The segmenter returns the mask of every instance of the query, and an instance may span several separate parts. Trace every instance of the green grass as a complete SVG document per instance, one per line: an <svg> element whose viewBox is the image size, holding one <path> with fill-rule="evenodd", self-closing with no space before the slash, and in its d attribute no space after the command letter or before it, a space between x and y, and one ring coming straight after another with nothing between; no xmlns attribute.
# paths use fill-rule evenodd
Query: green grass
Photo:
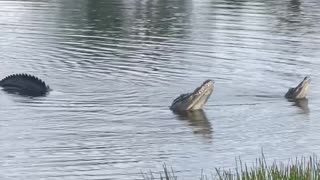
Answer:
<svg viewBox="0 0 320 180"><path fill-rule="evenodd" d="M320 180L320 160L319 162L316 156L314 156L297 158L288 160L286 163L273 161L273 163L268 165L266 162L264 155L262 157L257 159L253 166L248 167L247 164L243 163L240 159L236 161L236 168L232 170L230 168L229 170L221 169L216 168L214 172L208 177L201 172L201 177L195 177L195 180ZM184 178L176 176L173 169L169 169L164 164L163 171L159 173L153 173L143 174L143 178L146 180L179 180Z"/></svg>

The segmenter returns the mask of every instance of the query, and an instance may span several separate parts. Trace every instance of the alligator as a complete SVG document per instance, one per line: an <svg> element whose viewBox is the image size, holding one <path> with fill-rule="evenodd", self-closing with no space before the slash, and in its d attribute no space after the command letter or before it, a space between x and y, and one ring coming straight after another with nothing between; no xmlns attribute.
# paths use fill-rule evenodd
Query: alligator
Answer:
<svg viewBox="0 0 320 180"><path fill-rule="evenodd" d="M298 86L294 88L289 88L288 92L285 94L285 98L293 100L305 99L308 94L309 90L310 82L311 82L311 78L308 76L307 76L301 81Z"/></svg>
<svg viewBox="0 0 320 180"><path fill-rule="evenodd" d="M191 93L182 94L173 101L170 107L171 110L174 111L178 112L181 111L192 111L202 109L206 103L212 93L214 89L214 81L210 80L207 80L203 82L203 84L199 87L198 87Z"/></svg>
<svg viewBox="0 0 320 180"><path fill-rule="evenodd" d="M9 92L7 93L18 94L24 96L30 96L34 97L39 96L43 96L45 95L51 90L49 86L45 84L45 82L38 78L32 75L26 74L14 74L9 76L8 76L1 80L0 83L0 87L2 87L4 91Z"/></svg>

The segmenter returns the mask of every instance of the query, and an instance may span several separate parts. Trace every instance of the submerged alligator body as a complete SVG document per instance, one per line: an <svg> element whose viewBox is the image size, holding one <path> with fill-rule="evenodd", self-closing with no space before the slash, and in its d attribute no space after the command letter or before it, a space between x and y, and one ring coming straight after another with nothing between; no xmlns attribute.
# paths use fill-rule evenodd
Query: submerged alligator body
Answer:
<svg viewBox="0 0 320 180"><path fill-rule="evenodd" d="M285 98L294 100L305 99L309 92L309 90L311 79L309 76L306 76L303 80L303 81L298 84L299 85L294 88L289 88L288 92L285 94Z"/></svg>
<svg viewBox="0 0 320 180"><path fill-rule="evenodd" d="M34 76L27 74L15 74L8 76L0 81L0 87L2 87L4 91L8 92L9 93L17 94L25 96L33 96L33 97L46 95L50 90L49 86L45 84L45 82L38 78Z"/></svg>
<svg viewBox="0 0 320 180"><path fill-rule="evenodd" d="M210 80L205 80L201 86L197 88L191 93L182 94L173 101L170 107L171 110L174 111L190 111L202 109L208 100L214 89L214 81Z"/></svg>

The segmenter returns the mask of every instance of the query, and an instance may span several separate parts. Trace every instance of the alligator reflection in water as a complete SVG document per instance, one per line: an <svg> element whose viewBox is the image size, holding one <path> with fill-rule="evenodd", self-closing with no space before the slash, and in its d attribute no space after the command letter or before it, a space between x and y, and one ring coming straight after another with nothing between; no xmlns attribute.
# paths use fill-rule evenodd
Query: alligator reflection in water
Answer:
<svg viewBox="0 0 320 180"><path fill-rule="evenodd" d="M205 138L211 139L212 137L212 132L213 132L211 124L207 118L207 117L204 111L202 110L198 110L194 111L190 111L178 112L174 112L180 120L187 120L189 125L193 131L194 134L200 134Z"/></svg>
<svg viewBox="0 0 320 180"><path fill-rule="evenodd" d="M309 114L308 99L301 99L297 100L292 100L289 102L294 102L293 106L296 106L300 108L305 114Z"/></svg>

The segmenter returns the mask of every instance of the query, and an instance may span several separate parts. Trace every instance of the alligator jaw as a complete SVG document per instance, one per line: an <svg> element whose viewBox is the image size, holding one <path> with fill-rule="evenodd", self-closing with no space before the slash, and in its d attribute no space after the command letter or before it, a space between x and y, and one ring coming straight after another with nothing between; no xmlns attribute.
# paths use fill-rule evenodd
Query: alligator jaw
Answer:
<svg viewBox="0 0 320 180"><path fill-rule="evenodd" d="M197 96L195 96L195 101L194 99L192 104L190 104L190 106L186 109L189 110L198 110L203 109L203 108L207 102L213 91L213 87L211 88L206 88L203 93L202 93Z"/></svg>

